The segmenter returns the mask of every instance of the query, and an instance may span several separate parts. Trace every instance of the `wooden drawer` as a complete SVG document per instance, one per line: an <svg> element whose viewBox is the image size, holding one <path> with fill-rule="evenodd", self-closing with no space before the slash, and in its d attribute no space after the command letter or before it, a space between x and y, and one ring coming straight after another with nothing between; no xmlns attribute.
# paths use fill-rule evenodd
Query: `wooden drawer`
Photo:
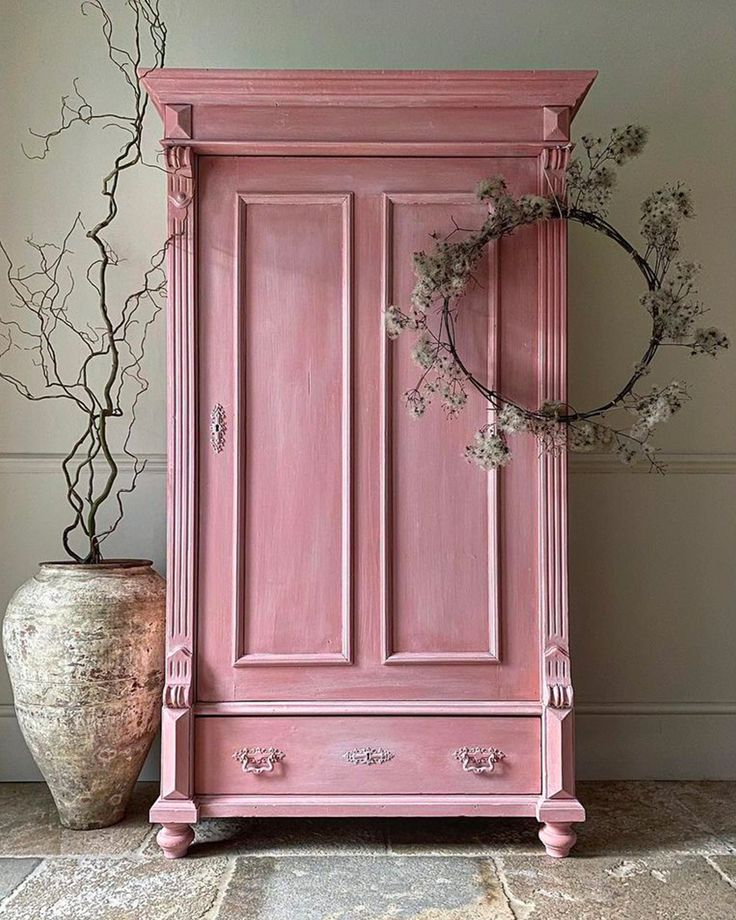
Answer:
<svg viewBox="0 0 736 920"><path fill-rule="evenodd" d="M204 716L196 719L195 752L195 793L204 794L446 794L493 793L534 794L540 792L540 721L537 717L359 716L270 716L266 717ZM462 748L494 748L506 755L488 770L488 758L483 751L468 753L463 764ZM267 752L273 748L276 753L270 757Z"/></svg>

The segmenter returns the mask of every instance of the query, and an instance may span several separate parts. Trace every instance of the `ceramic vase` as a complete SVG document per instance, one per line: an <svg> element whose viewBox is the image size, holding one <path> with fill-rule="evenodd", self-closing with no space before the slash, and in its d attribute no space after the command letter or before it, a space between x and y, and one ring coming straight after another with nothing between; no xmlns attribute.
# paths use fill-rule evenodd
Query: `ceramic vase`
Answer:
<svg viewBox="0 0 736 920"><path fill-rule="evenodd" d="M19 588L9 602L3 626L3 642L20 728L30 751L51 792L64 826L80 830L104 827L120 821L159 724L163 671L165 628L165 582L148 560L110 560L99 564L41 563L38 573Z"/></svg>

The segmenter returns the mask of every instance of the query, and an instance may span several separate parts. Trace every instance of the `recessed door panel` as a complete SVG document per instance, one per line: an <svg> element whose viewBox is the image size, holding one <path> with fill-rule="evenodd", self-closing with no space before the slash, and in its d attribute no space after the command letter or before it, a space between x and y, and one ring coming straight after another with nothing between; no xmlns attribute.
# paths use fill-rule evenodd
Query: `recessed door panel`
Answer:
<svg viewBox="0 0 736 920"><path fill-rule="evenodd" d="M395 343L384 341L384 401L382 407L384 450L381 465L383 497L382 550L383 609L382 621L384 661L391 663L493 661L498 659L498 474L472 475L462 467L462 448L488 420L487 408L473 395L468 408L450 421L438 395L420 420L413 418L406 409L406 394L416 387L423 373L410 356L415 337L406 334ZM410 253L429 247L431 233L447 224L449 214L461 228L481 225L487 210L471 193L424 193L385 194L383 273L386 280L386 303L408 304L415 279ZM495 248L477 267L475 284L464 298L457 325L457 342L465 359L488 382L495 381L497 361L496 349L497 271Z"/></svg>
<svg viewBox="0 0 736 920"><path fill-rule="evenodd" d="M238 665L348 663L350 655L350 539L351 279L351 194L253 194L239 193L236 257L239 340L235 372L239 390L235 442L239 517L235 543L237 594L235 659Z"/></svg>

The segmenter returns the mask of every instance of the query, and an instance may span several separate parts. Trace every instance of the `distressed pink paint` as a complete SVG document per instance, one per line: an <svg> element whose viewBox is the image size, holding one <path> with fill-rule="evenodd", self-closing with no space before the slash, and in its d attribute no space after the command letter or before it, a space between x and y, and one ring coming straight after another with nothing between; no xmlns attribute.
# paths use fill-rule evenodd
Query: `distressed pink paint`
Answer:
<svg viewBox="0 0 736 920"><path fill-rule="evenodd" d="M573 717L567 628L565 458L539 458L535 444L519 439L512 466L486 477L461 462L461 447L487 416L478 399L452 424L433 412L417 424L402 410L402 394L413 379L405 342L387 344L380 322L383 306L409 301L412 251L428 244L428 233L482 219L483 208L469 192L480 178L500 172L515 192L563 192L570 122L595 76L594 72L301 72L164 70L142 76L164 122L169 179L170 273L169 330L169 586L167 666L163 721L161 794L150 816L164 825L158 839L166 857L182 857L192 841L190 826L201 816L280 815L537 815L549 855L565 856L575 840L570 824L585 817L574 791ZM483 284L467 296L458 335L471 362L512 396L528 404L565 397L566 227L555 223L526 229L492 247L481 269ZM498 748L506 755L492 770L466 771L454 752L462 747ZM251 748L278 748L283 756L259 774L245 770L232 754Z"/></svg>
<svg viewBox="0 0 736 920"><path fill-rule="evenodd" d="M201 718L196 721L198 740L195 759L195 793L202 795L231 794L443 794L502 793L531 794L540 792L540 722L535 717L503 718L456 717L451 719L415 715L396 717L346 715L328 717L241 717ZM274 746L285 755L272 771L258 774L244 772L231 755L235 749ZM453 753L463 747L495 747L507 755L491 771L477 774L465 770ZM387 753L385 763L352 763L345 755L370 749Z"/></svg>

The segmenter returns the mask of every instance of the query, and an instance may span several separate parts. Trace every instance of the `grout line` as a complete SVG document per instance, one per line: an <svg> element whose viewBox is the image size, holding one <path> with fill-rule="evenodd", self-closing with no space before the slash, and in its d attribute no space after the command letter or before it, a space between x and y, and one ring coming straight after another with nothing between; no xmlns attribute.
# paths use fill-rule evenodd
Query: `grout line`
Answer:
<svg viewBox="0 0 736 920"><path fill-rule="evenodd" d="M4 899L0 899L0 908L4 913L6 907L10 905L15 898L30 882L34 878L42 871L46 864L46 860L42 857L38 864Z"/></svg>
<svg viewBox="0 0 736 920"><path fill-rule="evenodd" d="M534 902L525 902L515 897L511 891L506 874L502 857L487 857L494 867L498 877L504 897L513 916L514 920L521 920L532 915L536 909Z"/></svg>
<svg viewBox="0 0 736 920"><path fill-rule="evenodd" d="M137 856L146 856L145 852L150 842L155 836L159 829L160 825L156 824L152 824L148 833L144 837L140 845L136 849L132 855Z"/></svg>
<svg viewBox="0 0 736 920"><path fill-rule="evenodd" d="M721 869L711 856L707 855L703 855L702 857L707 864L732 888L736 889L736 881Z"/></svg>
<svg viewBox="0 0 736 920"><path fill-rule="evenodd" d="M699 813L685 803L679 795L674 797L675 806L680 808L697 826L711 837L714 843L717 842L724 848L731 849L729 842L725 839L710 825L705 821ZM703 851L703 848L699 848L697 853L707 859L711 855Z"/></svg>
<svg viewBox="0 0 736 920"><path fill-rule="evenodd" d="M237 864L237 856L233 855L228 858L228 863L218 883L216 895L211 907L203 916L201 920L215 920L218 916L228 889L230 883L234 875Z"/></svg>

